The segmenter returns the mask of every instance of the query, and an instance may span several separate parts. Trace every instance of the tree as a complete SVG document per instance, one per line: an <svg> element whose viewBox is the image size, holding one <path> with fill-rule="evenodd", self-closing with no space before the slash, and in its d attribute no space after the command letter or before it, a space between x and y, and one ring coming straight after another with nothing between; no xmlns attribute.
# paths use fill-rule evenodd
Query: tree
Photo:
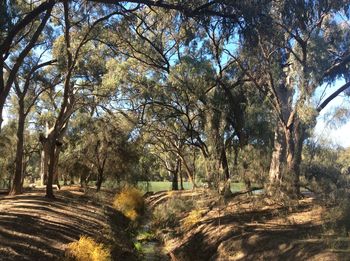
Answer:
<svg viewBox="0 0 350 261"><path fill-rule="evenodd" d="M16 5L20 2L13 2L3 1L2 6L5 20L2 24L3 28L0 40L0 68L2 68L0 71L0 130L3 120L2 115L7 96L8 96L12 86L16 79L17 74L26 57L34 47L50 17L55 1L51 0L35 6L23 4ZM46 12L42 18L43 19L38 19L40 14ZM12 24L12 21L18 20L17 24ZM27 13L22 20L21 18L22 14ZM4 73L4 69L8 71L7 75ZM16 17L11 17L14 13ZM16 11L11 13L10 10ZM10 60L10 63L6 62Z"/></svg>
<svg viewBox="0 0 350 261"><path fill-rule="evenodd" d="M270 171L270 184L269 189L272 194L275 187L280 188L282 184L286 185L289 195L299 195L299 178L302 146L307 134L306 129L314 127L316 117L329 99L319 106L315 105L312 99L316 91L324 86L323 84L333 82L340 77L346 77L347 72L346 67L348 56L344 44L349 40L346 35L347 28L342 27L342 23L336 18L338 13L345 9L341 1L327 3L321 1L297 3L286 1L274 2L258 10L258 15L254 17L247 15L247 27L243 28L241 46L237 55L227 50L245 73L254 86L269 99L275 113L276 120L274 148L272 156ZM347 82L343 87L328 98L332 99L349 85ZM283 164L286 168L282 169Z"/></svg>
<svg viewBox="0 0 350 261"><path fill-rule="evenodd" d="M52 64L55 61L48 61L40 64L40 57L36 58L34 57L32 62L36 65L28 64L26 68L30 68L29 71L24 71L23 79L19 79L15 80L15 92L17 96L18 104L18 116L17 137L16 160L15 174L14 177L13 184L11 188L10 195L14 195L22 193L22 187L25 170L24 167L24 131L27 117L39 96L45 89L45 87L42 87L39 82L43 77L38 76L38 71L44 67Z"/></svg>

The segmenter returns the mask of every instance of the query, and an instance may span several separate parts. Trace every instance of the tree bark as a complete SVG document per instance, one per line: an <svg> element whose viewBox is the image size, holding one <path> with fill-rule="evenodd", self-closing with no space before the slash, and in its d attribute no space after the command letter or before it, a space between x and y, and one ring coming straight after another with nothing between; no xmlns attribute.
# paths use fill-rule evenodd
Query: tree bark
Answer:
<svg viewBox="0 0 350 261"><path fill-rule="evenodd" d="M181 169L179 170L180 178L180 189L183 190L184 190L183 179L183 173Z"/></svg>
<svg viewBox="0 0 350 261"><path fill-rule="evenodd" d="M181 161L182 160L178 158L176 162L176 166L174 170L172 172L172 190L179 190L178 181L178 175L180 167Z"/></svg>
<svg viewBox="0 0 350 261"><path fill-rule="evenodd" d="M17 139L16 158L15 162L16 162L14 179L13 180L13 184L11 190L9 194L12 195L17 195L22 193L22 188L23 166L24 142L24 128L25 123L24 104L24 97L20 97L19 102L19 109L18 113L19 115L17 131Z"/></svg>
<svg viewBox="0 0 350 261"><path fill-rule="evenodd" d="M223 169L225 180L226 181L230 179L230 174L229 170L228 163L227 159L225 146L223 146L222 149L221 160L221 164Z"/></svg>
<svg viewBox="0 0 350 261"><path fill-rule="evenodd" d="M53 135L53 137L49 137L49 141L48 139L49 145L49 159L48 172L46 190L46 197L49 198L55 198L53 192L53 177L55 162L55 140L54 136L56 135Z"/></svg>
<svg viewBox="0 0 350 261"><path fill-rule="evenodd" d="M98 173L98 175L96 184L96 188L97 192L99 192L101 188L103 181L103 170L99 170Z"/></svg>
<svg viewBox="0 0 350 261"><path fill-rule="evenodd" d="M282 132L282 126L278 125L275 130L274 142L274 146L272 154L269 172L269 180L267 189L267 193L270 195L274 194L276 189L280 187L282 182L282 168L285 152L285 137L283 133Z"/></svg>
<svg viewBox="0 0 350 261"><path fill-rule="evenodd" d="M41 152L40 163L40 174L41 186L45 186L47 183L48 164L49 159L48 156L48 150L46 142L45 141L42 145L43 147Z"/></svg>

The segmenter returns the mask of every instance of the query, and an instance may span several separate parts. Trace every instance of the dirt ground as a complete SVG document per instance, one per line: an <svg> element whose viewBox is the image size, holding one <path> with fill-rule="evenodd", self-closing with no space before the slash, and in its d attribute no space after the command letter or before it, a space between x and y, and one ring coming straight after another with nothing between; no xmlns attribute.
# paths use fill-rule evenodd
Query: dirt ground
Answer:
<svg viewBox="0 0 350 261"><path fill-rule="evenodd" d="M349 235L341 237L332 228L330 217L333 215L334 208L325 208L313 195L308 195L290 208L278 203L270 201L261 195L257 195L250 197L243 195L223 203L215 197L211 197L206 193L180 193L162 193L151 196L148 200L150 205L154 207L159 204L163 204L172 196L187 198L195 202L195 209L202 214L191 227L185 227L165 230L163 237L166 250L174 261L217 260L227 261L232 260L330 260L350 260L350 239ZM182 214L181 218L185 221L191 210ZM176 236L168 236L171 234Z"/></svg>
<svg viewBox="0 0 350 261"><path fill-rule="evenodd" d="M225 202L205 191L187 192L163 192L147 197L147 203L151 209L166 203L172 197L194 202L193 206L179 215L181 226L162 230L164 244L162 251L168 254L167 258L176 261L235 260L350 260L350 235L340 236L332 227L330 217L336 217L335 209L321 204L311 195L290 206L272 202L260 195L251 196L241 195ZM128 230L128 222L126 218L111 208L109 203L113 196L110 192L85 194L76 187L69 187L55 193L57 200L50 200L44 197L44 191L33 191L17 196L0 195L0 260L43 260L63 260L67 244L78 239L82 235L90 236L102 243L113 245L112 252L113 260L129 261L137 258ZM193 209L202 214L190 225L183 225Z"/></svg>
<svg viewBox="0 0 350 261"><path fill-rule="evenodd" d="M133 260L132 246L128 239L125 230L127 226L127 222L124 217L114 211L108 206L108 202L94 199L90 196L86 196L75 187L70 187L56 192L56 200L51 200L44 197L44 191L34 191L16 196L0 195L0 260L33 260L37 261L58 260L62 260L64 256L64 252L67 244L78 239L82 235L90 236L100 242L109 244L112 243L114 248L112 253L116 260Z"/></svg>

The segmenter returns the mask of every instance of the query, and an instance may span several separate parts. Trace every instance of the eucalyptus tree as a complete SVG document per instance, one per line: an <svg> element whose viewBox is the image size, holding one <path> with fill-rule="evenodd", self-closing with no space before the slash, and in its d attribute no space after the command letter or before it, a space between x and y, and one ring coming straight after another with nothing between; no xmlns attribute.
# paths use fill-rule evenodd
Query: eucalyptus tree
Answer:
<svg viewBox="0 0 350 261"><path fill-rule="evenodd" d="M84 100L86 97L86 91L97 85L100 77L103 72L103 66L100 71L98 66L93 67L86 61L91 61L88 55L88 51L95 47L92 41L101 24L114 16L119 15L120 11L118 8L110 10L96 7L88 4L85 6L73 3L71 6L67 0L63 4L63 10L59 9L55 10L63 19L61 25L58 17L57 22L61 30L62 36L56 39L53 52L56 58L64 80L62 86L62 99L60 102L57 117L46 138L46 142L48 146L49 163L48 168L47 191L46 190L47 197L53 197L52 184L55 171L57 165L60 148L59 144L66 132L70 117L79 106L85 105ZM101 12L105 14L101 17L98 16ZM84 73L90 71L90 75ZM94 72L88 69L94 69Z"/></svg>
<svg viewBox="0 0 350 261"><path fill-rule="evenodd" d="M49 36L50 27L47 26L55 1L51 0L43 3L28 3L24 1L2 1L1 8L2 13L1 18L0 53L0 128L3 121L2 117L4 105L18 73L25 59L32 49L36 46L42 32L46 30Z"/></svg>
<svg viewBox="0 0 350 261"><path fill-rule="evenodd" d="M273 1L263 6L250 10L257 15L248 14L245 16L246 24L241 30L240 43L235 52L226 48L226 51L246 75L247 79L269 100L275 114L275 138L270 170L270 191L284 184L288 187L289 195L299 195L299 169L303 141L307 134L306 129L314 126L317 115L326 105L333 98L350 85L348 82L325 100L318 107L313 98L315 93L323 89L326 84L334 83L335 79L347 79L348 72L347 68L349 60L348 48L349 36L349 26L341 17L345 14L349 4L342 1L334 1L330 2L318 1L296 3L289 1ZM287 167L283 170L283 165Z"/></svg>
<svg viewBox="0 0 350 261"><path fill-rule="evenodd" d="M24 137L24 132L26 123L26 119L40 95L48 86L45 78L40 71L46 66L50 65L55 61L48 61L40 63L41 56L37 57L33 57L27 58L26 64L22 66L21 77L17 77L14 83L18 104L18 123L16 135L17 135L16 158L16 165L14 178L10 193L11 195L20 194L22 191L22 185L25 171L24 164L24 148L25 144Z"/></svg>
<svg viewBox="0 0 350 261"><path fill-rule="evenodd" d="M2 156L0 159L0 167L1 175L0 177L3 182L3 189L5 185L7 189L11 189L12 180L14 175L15 167L14 169L15 164L16 152L15 150L16 146L16 135L15 137L16 129L16 121L11 119L5 127L3 131L0 135L0 152Z"/></svg>

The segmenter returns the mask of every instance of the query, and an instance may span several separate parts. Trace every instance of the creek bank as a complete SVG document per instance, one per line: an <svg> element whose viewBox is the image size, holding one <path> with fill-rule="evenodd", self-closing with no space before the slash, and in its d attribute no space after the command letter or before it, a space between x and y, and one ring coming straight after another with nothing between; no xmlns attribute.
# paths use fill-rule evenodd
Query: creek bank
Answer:
<svg viewBox="0 0 350 261"><path fill-rule="evenodd" d="M334 244L339 241L339 236L336 232L325 238L325 229L332 221L326 213L334 213L311 195L307 195L294 205L288 206L271 200L263 195L240 195L228 200L224 200L207 191L193 191L191 192L165 192L157 193L147 198L147 203L153 211L155 220L152 221L158 224L157 236L163 240L166 253L174 260L180 261L231 260L346 260L350 253L350 237L344 245Z"/></svg>

